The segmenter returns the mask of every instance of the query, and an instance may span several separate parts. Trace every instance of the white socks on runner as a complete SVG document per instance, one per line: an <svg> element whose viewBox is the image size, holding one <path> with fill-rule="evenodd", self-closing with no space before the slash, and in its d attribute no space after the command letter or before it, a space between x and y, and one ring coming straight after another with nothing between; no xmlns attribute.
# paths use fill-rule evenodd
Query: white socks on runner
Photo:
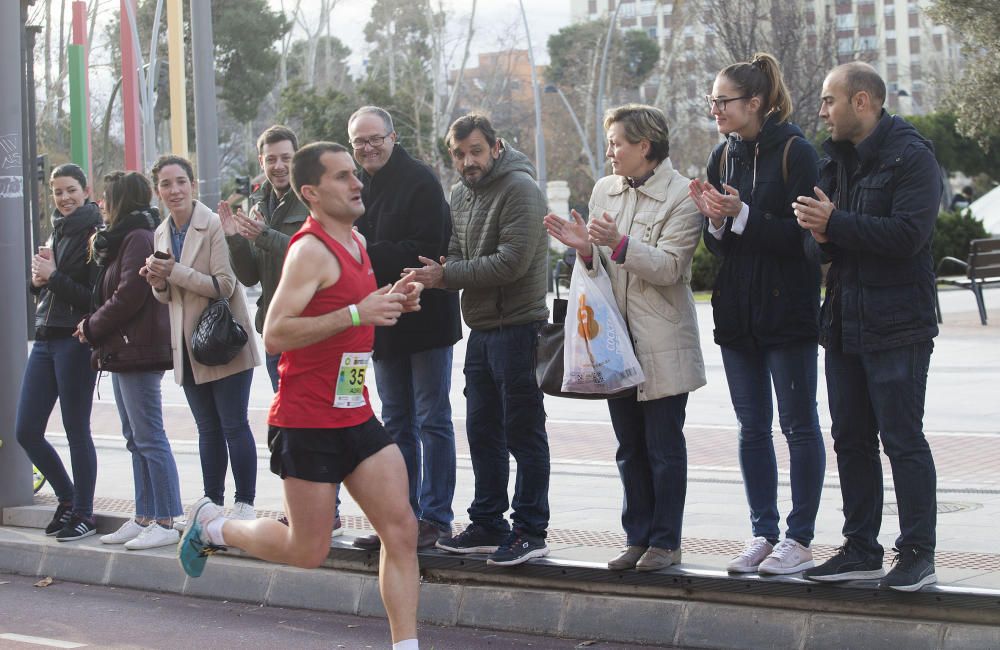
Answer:
<svg viewBox="0 0 1000 650"><path fill-rule="evenodd" d="M227 519L221 516L212 520L204 527L211 544L219 546L226 546L223 536L223 526Z"/></svg>
<svg viewBox="0 0 1000 650"><path fill-rule="evenodd" d="M393 644L392 650L419 650L418 640L415 638L407 639Z"/></svg>

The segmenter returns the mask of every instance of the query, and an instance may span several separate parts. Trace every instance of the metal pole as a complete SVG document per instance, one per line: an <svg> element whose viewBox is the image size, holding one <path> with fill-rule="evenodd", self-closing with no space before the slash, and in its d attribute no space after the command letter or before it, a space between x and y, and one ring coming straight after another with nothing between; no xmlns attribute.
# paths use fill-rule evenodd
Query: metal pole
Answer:
<svg viewBox="0 0 1000 650"><path fill-rule="evenodd" d="M20 506L32 503L30 463L14 438L13 426L27 354L27 320L24 312L26 286L23 281L27 260L24 255L25 221L19 216L24 214L23 126L22 117L24 90L22 73L25 68L11 63L23 60L22 38L24 1L17 3L9 1L0 3L0 60L12 65L0 66L0 86L7 91L0 94L0 214L5 215L0 224L0 273L12 281L0 283L0 303L12 310L0 335L0 359L4 360L0 374L0 413L5 413L4 424L0 425L0 437L3 441L0 451L0 507Z"/></svg>
<svg viewBox="0 0 1000 650"><path fill-rule="evenodd" d="M210 0L191 0L190 7L196 143L200 200L205 204L213 207L218 203L220 195L219 160L218 152L219 144L217 115L211 4Z"/></svg>
<svg viewBox="0 0 1000 650"><path fill-rule="evenodd" d="M595 101L595 144L594 155L599 156L606 148L604 144L605 135L603 128L603 102L608 59L611 42L614 34L617 18L622 2L619 1L610 19L608 31L605 41L599 70L597 95Z"/></svg>
<svg viewBox="0 0 1000 650"><path fill-rule="evenodd" d="M534 104L535 120L535 133L536 165L538 176L538 184L547 202L547 173L545 143L541 117L540 91L536 77L535 62L531 45L530 32L527 18L524 8L523 0L519 0L522 17L524 24L527 44Z"/></svg>
<svg viewBox="0 0 1000 650"><path fill-rule="evenodd" d="M34 178L35 159L31 152L35 149L35 140L32 103L22 114L22 150L29 153L22 157L22 174L25 188L33 187L29 180ZM28 27L23 27L22 36L24 40L21 50L20 68L25 72L22 76L24 85L21 89L22 97L33 99L34 95L33 76L33 58L34 33L29 33ZM32 252L38 244L39 235L35 227L25 230L23 243L25 258L30 259ZM25 314L25 322L29 332L33 332L35 298L28 291L24 293ZM23 215L25 224L37 223L37 214L33 214L32 209L37 203L37 199L32 200L29 188L28 200L23 201ZM26 264L17 279L25 285L30 279L30 269ZM21 25L27 25L27 3L21 2Z"/></svg>

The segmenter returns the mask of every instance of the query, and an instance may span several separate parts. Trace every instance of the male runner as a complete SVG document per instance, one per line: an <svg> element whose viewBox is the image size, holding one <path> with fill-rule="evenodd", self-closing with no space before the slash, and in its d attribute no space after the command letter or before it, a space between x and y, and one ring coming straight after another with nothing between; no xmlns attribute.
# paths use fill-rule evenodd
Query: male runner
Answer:
<svg viewBox="0 0 1000 650"><path fill-rule="evenodd" d="M299 149L292 161L292 186L312 213L290 245L281 278L264 324L264 343L268 354L282 353L280 386L269 415L272 471L282 477L289 526L270 520L238 521L225 518L222 509L204 498L195 504L178 552L182 566L192 578L201 574L208 555L224 546L235 546L260 559L306 568L319 566L327 556L338 483L343 482L383 540L378 579L396 650L416 649L416 621L419 581L416 553L417 523L409 504L407 473L401 453L373 413L363 381L373 344L375 326L393 326L403 312L418 310L421 285L408 276L392 287L377 288L362 237L352 230L354 221L363 214L362 184L355 175L355 164L348 150L335 143L318 142Z"/></svg>

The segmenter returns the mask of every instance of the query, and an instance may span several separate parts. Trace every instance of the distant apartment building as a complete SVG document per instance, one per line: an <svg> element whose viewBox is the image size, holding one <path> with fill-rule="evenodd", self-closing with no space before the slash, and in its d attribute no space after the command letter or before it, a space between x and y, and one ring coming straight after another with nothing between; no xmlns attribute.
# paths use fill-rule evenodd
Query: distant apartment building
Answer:
<svg viewBox="0 0 1000 650"><path fill-rule="evenodd" d="M961 65L960 44L948 27L933 23L925 10L932 4L931 0L774 0L774 2L801 2L802 29L806 31L811 42L823 35L830 41L838 62L860 59L870 62L886 80L888 91L887 104L890 111L908 114L920 114L932 111L943 98L947 86L944 82L959 75ZM617 22L622 29L641 29L660 42L664 52L673 51L671 66L679 66L681 74L671 74L675 83L679 80L686 86L689 99L698 99L707 85L706 72L693 60L697 50L711 51L717 35L711 24L700 19L708 9L701 0L622 0ZM619 0L570 0L572 18L575 22L603 18L614 12ZM655 77L641 90L639 99L653 101L657 96L659 78Z"/></svg>
<svg viewBox="0 0 1000 650"><path fill-rule="evenodd" d="M462 78L462 90L460 94L466 110L497 110L499 104L512 104L533 109L533 97L531 83L531 67L527 49L513 49L478 54L478 66L466 68ZM544 66L536 66L536 75L541 83L544 78ZM459 71L453 70L450 74L450 84L457 83Z"/></svg>

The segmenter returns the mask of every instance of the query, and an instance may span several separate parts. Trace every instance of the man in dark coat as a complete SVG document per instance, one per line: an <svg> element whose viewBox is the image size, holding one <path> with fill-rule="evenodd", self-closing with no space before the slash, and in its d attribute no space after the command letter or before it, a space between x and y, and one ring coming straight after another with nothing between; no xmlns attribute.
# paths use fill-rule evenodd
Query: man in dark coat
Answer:
<svg viewBox="0 0 1000 650"><path fill-rule="evenodd" d="M441 289L429 289L421 295L421 310L403 315L394 328L377 328L374 349L374 368L384 424L403 454L409 475L410 503L419 521L418 548L430 548L444 534L450 535L453 518L452 504L456 477L456 454L450 402L453 344L462 337L458 293ZM362 196L366 211L355 225L367 241L367 251L380 287L398 281L404 268L417 266L419 256L437 259L446 253L451 231L450 211L438 178L428 165L411 157L398 141L389 112L375 106L364 106L349 118L348 133L364 187ZM380 542L375 534L355 540L356 547L377 548Z"/></svg>
<svg viewBox="0 0 1000 650"><path fill-rule="evenodd" d="M936 474L932 454L922 429L928 367L937 329L934 305L935 279L930 245L940 201L941 183L931 144L903 119L884 111L885 83L868 63L854 62L836 67L824 81L820 113L831 133L823 148L830 157L822 163L815 198L800 196L793 205L799 224L810 232L809 249L831 261L820 325L820 342L826 349L826 373L843 504L845 544L831 560L804 573L806 578L828 582L881 577L880 587L912 592L936 581L934 558L936 538ZM878 542L883 504L882 470L879 455L879 437L890 461L899 513L900 533L895 543L896 560L887 576L883 574L883 548Z"/></svg>

